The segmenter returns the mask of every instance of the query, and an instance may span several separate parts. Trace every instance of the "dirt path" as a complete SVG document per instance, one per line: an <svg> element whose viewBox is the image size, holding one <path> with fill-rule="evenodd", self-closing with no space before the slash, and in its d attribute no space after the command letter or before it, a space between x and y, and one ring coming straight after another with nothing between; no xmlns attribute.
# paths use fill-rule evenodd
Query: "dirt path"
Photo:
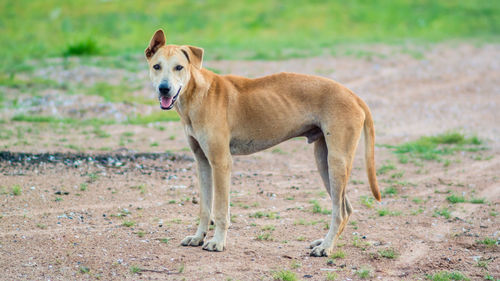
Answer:
<svg viewBox="0 0 500 281"><path fill-rule="evenodd" d="M358 150L347 194L355 210L337 248L346 256L332 260L309 257L308 242L325 236L329 214L312 212L314 204L319 204L323 210L331 208L314 163L311 146L303 139L294 139L266 151L246 157L235 157L232 178L231 203L232 224L229 231L228 249L222 253L213 253L179 246L181 238L195 231L199 206L195 167L178 123L167 123L153 126L113 125L101 127L112 136L104 139L89 139L84 128L66 128L62 131L46 130L41 124L16 123L0 124L6 128L24 127L28 145L10 145L9 151L47 153L45 160L13 161L13 156L0 155L0 256L1 280L222 280L272 280L274 271L291 270L302 280L326 280L328 273L337 275L337 280L359 280L366 268L369 278L384 280L423 280L427 275L442 271L459 271L473 280L481 280L487 275L500 279L499 251L500 171L500 74L499 45L470 46L466 45L450 46L441 45L422 50L423 60L384 46L375 46L373 51L380 55L360 58L346 57L301 59L276 62L207 62L207 66L229 73L258 76L284 70L322 75L344 83L362 97L370 105L376 123L377 143L395 145L421 137L455 130L481 138L486 150L460 151L444 157L445 161L411 160L403 165L389 148L378 146L376 152L377 167L389 167L389 171L378 176L385 195L381 203L371 203L362 154L362 145ZM76 154L58 140L64 137L81 146L95 147ZM452 195L485 200L474 203L451 203L446 198ZM68 152L56 161L48 157L56 152ZM34 136L26 128L39 129L40 133ZM21 190L19 195L12 195L17 184ZM100 151L100 147L111 147L112 152ZM393 259L387 252L388 248L396 253ZM8 140L0 139L0 145L10 144ZM143 157L137 156L137 152L150 153ZM145 78L145 73L138 73L138 79Z"/></svg>

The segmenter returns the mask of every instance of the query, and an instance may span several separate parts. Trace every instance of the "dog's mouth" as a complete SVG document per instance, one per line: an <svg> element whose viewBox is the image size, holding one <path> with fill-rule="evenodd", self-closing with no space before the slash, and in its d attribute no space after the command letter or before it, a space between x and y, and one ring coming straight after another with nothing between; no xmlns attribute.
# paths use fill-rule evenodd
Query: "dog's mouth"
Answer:
<svg viewBox="0 0 500 281"><path fill-rule="evenodd" d="M159 96L160 105L161 109L165 110L169 110L172 108L173 108L175 102L178 97L179 94L182 87L179 87L179 89L175 96L171 97L169 97L162 95Z"/></svg>

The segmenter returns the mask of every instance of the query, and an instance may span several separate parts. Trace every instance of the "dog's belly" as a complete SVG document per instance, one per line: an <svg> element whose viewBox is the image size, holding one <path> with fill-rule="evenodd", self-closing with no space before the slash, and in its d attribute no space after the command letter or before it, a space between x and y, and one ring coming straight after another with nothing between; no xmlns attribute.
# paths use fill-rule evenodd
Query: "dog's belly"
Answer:
<svg viewBox="0 0 500 281"><path fill-rule="evenodd" d="M300 133L290 133L284 137L271 139L267 140L245 139L232 138L230 142L230 153L233 155L246 155L261 151L276 145L289 139L296 137L306 137L309 143L313 143L321 137L323 136L322 130L315 126L307 126L298 132Z"/></svg>
<svg viewBox="0 0 500 281"><path fill-rule="evenodd" d="M283 141L269 140L244 140L233 138L230 142L230 153L233 155L246 155L254 153L260 151L264 150L282 142Z"/></svg>

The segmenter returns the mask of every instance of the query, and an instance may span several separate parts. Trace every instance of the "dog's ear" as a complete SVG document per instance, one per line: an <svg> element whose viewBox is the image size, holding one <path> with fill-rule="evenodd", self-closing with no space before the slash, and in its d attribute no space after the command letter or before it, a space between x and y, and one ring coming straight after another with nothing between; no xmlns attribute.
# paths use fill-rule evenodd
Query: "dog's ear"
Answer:
<svg viewBox="0 0 500 281"><path fill-rule="evenodd" d="M158 49L165 45L166 41L166 38L164 33L162 29L158 29L155 33L152 38L148 47L146 48L145 53L147 59L149 59L156 53Z"/></svg>
<svg viewBox="0 0 500 281"><path fill-rule="evenodd" d="M196 68L201 69L202 67L203 56L204 50L201 48L196 47L192 46L183 46L182 45L181 50L183 52L187 59L189 63L193 64Z"/></svg>

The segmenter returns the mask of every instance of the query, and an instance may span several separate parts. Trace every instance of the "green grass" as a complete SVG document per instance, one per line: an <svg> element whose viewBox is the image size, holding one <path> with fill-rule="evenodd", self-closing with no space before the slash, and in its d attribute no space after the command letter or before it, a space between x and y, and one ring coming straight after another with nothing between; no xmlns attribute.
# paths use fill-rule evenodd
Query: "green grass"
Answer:
<svg viewBox="0 0 500 281"><path fill-rule="evenodd" d="M482 240L475 241L479 244L482 244L488 246L492 246L496 245L497 241L494 239L487 237Z"/></svg>
<svg viewBox="0 0 500 281"><path fill-rule="evenodd" d="M434 216L438 216L438 215L443 217L447 219L449 219L451 217L451 213L448 208L443 208L439 210L435 210L434 215Z"/></svg>
<svg viewBox="0 0 500 281"><path fill-rule="evenodd" d="M314 206L312 206L312 211L313 213L330 214L331 212L331 211L327 209L323 209L317 200L312 200L308 203L310 203Z"/></svg>
<svg viewBox="0 0 500 281"><path fill-rule="evenodd" d="M81 120L82 119L66 118L61 118L53 116L37 115L31 115L19 114L12 117L10 121L19 122L39 123L60 124L64 124L84 126L86 125L95 126L107 125L116 124L120 122L109 119L101 119L93 118ZM151 123L173 121L179 121L180 119L178 115L175 111L156 111L148 115L139 115L134 117L130 117L125 121L121 123L123 124L143 125Z"/></svg>
<svg viewBox="0 0 500 281"><path fill-rule="evenodd" d="M468 201L471 203L476 204L484 204L486 202L484 198L472 198Z"/></svg>
<svg viewBox="0 0 500 281"><path fill-rule="evenodd" d="M179 121L180 119L178 115L175 111L171 110L169 111L156 111L148 115L139 115L135 117L129 118L127 122L126 123L132 124L139 125L158 122L175 121Z"/></svg>
<svg viewBox="0 0 500 281"><path fill-rule="evenodd" d="M136 103L141 104L154 105L158 104L158 100L151 98L147 98L140 96L135 96L131 94L141 88L128 86L128 83L121 83L117 85L112 85L105 82L99 82L84 91L88 95L93 95L100 96L107 102L117 102Z"/></svg>
<svg viewBox="0 0 500 281"><path fill-rule="evenodd" d="M298 280L298 278L295 273L288 270L283 270L279 271L273 272L272 276L273 280L286 281L294 281Z"/></svg>
<svg viewBox="0 0 500 281"><path fill-rule="evenodd" d="M64 56L73 56L92 55L96 55L100 53L101 52L101 48L100 48L95 40L89 37L89 38L72 43L68 44L66 49L63 53Z"/></svg>
<svg viewBox="0 0 500 281"><path fill-rule="evenodd" d="M258 235L257 234L256 240L263 241L273 241L274 239L272 238L272 234L268 232L263 232L265 233L262 233Z"/></svg>
<svg viewBox="0 0 500 281"><path fill-rule="evenodd" d="M277 219L281 218L274 212L266 212L258 211L254 213L249 215L249 217L257 218L261 218L265 217L271 219Z"/></svg>
<svg viewBox="0 0 500 281"><path fill-rule="evenodd" d="M86 183L81 183L79 188L81 192L82 191L86 191L88 187L88 184Z"/></svg>
<svg viewBox="0 0 500 281"><path fill-rule="evenodd" d="M387 173L389 171L394 170L397 168L391 163L387 163L383 165L378 169L377 170L377 175L382 175Z"/></svg>
<svg viewBox="0 0 500 281"><path fill-rule="evenodd" d="M145 194L147 192L147 188L145 184L139 184L141 185L131 186L130 187L131 189L135 189L140 191L141 194Z"/></svg>
<svg viewBox="0 0 500 281"><path fill-rule="evenodd" d="M80 266L79 269L80 273L85 274L90 273L90 268L85 266Z"/></svg>
<svg viewBox="0 0 500 281"><path fill-rule="evenodd" d="M442 281L461 280L470 280L468 277L461 273L457 271L453 272L443 271L431 275L427 275L426 278L433 281Z"/></svg>
<svg viewBox="0 0 500 281"><path fill-rule="evenodd" d="M394 259L398 257L399 255L399 254L396 250L389 248L387 249L379 250L378 252L380 256L389 259Z"/></svg>
<svg viewBox="0 0 500 281"><path fill-rule="evenodd" d="M462 203L466 202L466 201L465 197L461 196L453 195L451 195L446 198L448 201L449 202L453 204L460 203Z"/></svg>
<svg viewBox="0 0 500 281"><path fill-rule="evenodd" d="M425 160L434 160L441 161L443 155L451 155L458 151L471 151L484 150L484 147L477 147L484 142L475 136L467 137L463 134L455 131L451 131L445 133L433 136L424 136L416 140L393 146L389 145L384 146L393 149L393 152L399 155L409 155L410 157ZM449 161L444 164L449 166Z"/></svg>
<svg viewBox="0 0 500 281"><path fill-rule="evenodd" d="M13 72L11 75L2 75L0 72L0 86L3 86L14 89L17 89L22 92L26 92L30 90L41 90L49 88L64 88L64 85L61 85L55 81L48 79L38 77L30 76L29 78L17 79Z"/></svg>
<svg viewBox="0 0 500 281"><path fill-rule="evenodd" d="M340 250L336 251L338 252L333 253L330 257L332 259L341 259L345 258L346 255L344 251Z"/></svg>
<svg viewBox="0 0 500 281"><path fill-rule="evenodd" d="M161 27L166 29L168 43L197 45L205 48L206 56L211 59L228 58L263 59L278 59L314 55L341 43L387 42L391 43L440 41L449 39L472 38L489 41L498 39L500 6L496 1L460 1L456 0L416 1L393 0L371 1L356 0L350 1L314 1L298 0L285 2L277 1L255 1L249 0L228 2L220 0L191 2L186 0L154 2L141 0L127 2L119 1L72 1L54 0L40 1L21 0L17 1L2 1L0 5L1 30L0 35L0 70L15 71L28 66L22 63L28 59L67 55L123 55L143 52L154 31Z"/></svg>
<svg viewBox="0 0 500 281"><path fill-rule="evenodd" d="M378 215L381 216L398 216L402 214L402 212L400 211L392 211L385 208L384 208L377 210Z"/></svg>
<svg viewBox="0 0 500 281"><path fill-rule="evenodd" d="M366 267L362 267L355 272L358 277L362 279L369 278L372 276L372 270Z"/></svg>
<svg viewBox="0 0 500 281"><path fill-rule="evenodd" d="M326 275L325 279L329 281L333 281L337 279L338 275L337 274L332 272L328 272Z"/></svg>
<svg viewBox="0 0 500 281"><path fill-rule="evenodd" d="M131 227L135 225L137 223L133 221L124 221L123 220L122 225L126 227Z"/></svg>
<svg viewBox="0 0 500 281"><path fill-rule="evenodd" d="M142 269L138 266L130 266L130 273L134 274L142 272Z"/></svg>
<svg viewBox="0 0 500 281"><path fill-rule="evenodd" d="M11 190L13 195L16 196L17 196L21 195L22 191L21 187L18 185L14 185Z"/></svg>
<svg viewBox="0 0 500 281"><path fill-rule="evenodd" d="M385 188L382 192L382 196L384 197L397 195L398 193L397 189L394 187L393 186Z"/></svg>
<svg viewBox="0 0 500 281"><path fill-rule="evenodd" d="M362 204L369 208L372 208L375 201L375 200L372 196L368 196L362 195L364 196L360 196L360 198L361 204Z"/></svg>

